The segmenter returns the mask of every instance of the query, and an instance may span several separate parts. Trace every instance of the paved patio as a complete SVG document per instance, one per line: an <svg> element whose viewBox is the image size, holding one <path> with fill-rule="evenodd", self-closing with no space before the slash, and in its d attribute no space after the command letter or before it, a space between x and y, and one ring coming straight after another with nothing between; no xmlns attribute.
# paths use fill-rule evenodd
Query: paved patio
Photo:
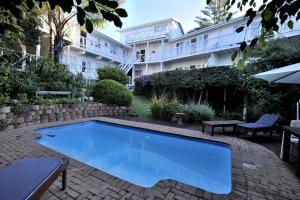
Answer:
<svg viewBox="0 0 300 200"><path fill-rule="evenodd" d="M63 157L65 156L40 145L33 141L40 136L34 132L34 129L98 119L99 120L138 127L166 132L198 138L213 140L230 144L232 148L232 171L233 187L232 192L228 195L217 195L171 180L164 180L157 183L154 187L149 189L140 187L127 182L96 169L88 166L78 161L71 159L68 174L68 187L65 192L60 191L60 180L56 181L54 184L42 198L49 200L61 199L65 200L72 199L179 199L276 199L280 200L287 199L300 199L300 181L287 166L274 153L262 146L245 140L232 137L219 135L212 137L199 131L183 129L173 127L157 125L147 123L135 122L118 119L100 117L66 122L42 124L34 127L3 132L0 132L0 168L2 168L18 159L26 157L58 156Z"/></svg>

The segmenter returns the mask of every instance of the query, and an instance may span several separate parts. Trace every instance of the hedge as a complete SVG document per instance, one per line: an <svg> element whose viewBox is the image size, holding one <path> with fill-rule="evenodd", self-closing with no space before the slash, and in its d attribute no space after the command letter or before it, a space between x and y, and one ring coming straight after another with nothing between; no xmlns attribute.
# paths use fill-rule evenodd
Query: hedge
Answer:
<svg viewBox="0 0 300 200"><path fill-rule="evenodd" d="M107 66L109 67L99 68L97 72L98 74L98 80L103 80L108 79L116 81L124 85L128 83L129 79L129 77L120 69L115 67L111 67Z"/></svg>
<svg viewBox="0 0 300 200"><path fill-rule="evenodd" d="M103 103L108 105L125 106L130 106L131 104L132 98L132 94L125 86L118 82L113 80L99 80L93 87L93 91L94 99L96 102Z"/></svg>
<svg viewBox="0 0 300 200"><path fill-rule="evenodd" d="M136 84L135 93L145 92L145 89L150 90L157 88L165 88L170 90L187 89L199 90L204 89L210 87L234 87L242 85L243 81L243 74L236 69L227 67L210 67L212 68L207 68L192 70L169 71L167 72L159 73L148 76L143 76L135 79Z"/></svg>

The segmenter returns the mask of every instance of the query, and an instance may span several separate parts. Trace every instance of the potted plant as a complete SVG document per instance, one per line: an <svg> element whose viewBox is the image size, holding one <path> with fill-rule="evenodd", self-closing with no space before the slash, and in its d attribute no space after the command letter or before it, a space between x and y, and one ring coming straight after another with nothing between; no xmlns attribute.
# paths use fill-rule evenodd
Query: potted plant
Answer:
<svg viewBox="0 0 300 200"><path fill-rule="evenodd" d="M10 98L8 96L2 95L0 93L0 113L9 113L11 112L11 108L12 107L8 106Z"/></svg>

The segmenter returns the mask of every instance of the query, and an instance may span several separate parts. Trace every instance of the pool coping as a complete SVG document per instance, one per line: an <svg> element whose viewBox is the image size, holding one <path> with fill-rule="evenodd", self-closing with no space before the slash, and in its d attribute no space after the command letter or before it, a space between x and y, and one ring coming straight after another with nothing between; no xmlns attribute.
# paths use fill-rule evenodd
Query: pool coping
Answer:
<svg viewBox="0 0 300 200"><path fill-rule="evenodd" d="M144 188L130 183L108 174L95 168L91 167L71 158L71 162L75 165L78 163L88 169L93 170L101 175L123 183L134 190L129 192L136 196L145 197L154 196L162 198L171 194L184 197L190 196L196 199L243 199L248 197L255 198L262 198L271 197L274 199L300 199L300 182L296 177L280 159L272 152L260 145L241 139L228 136L212 136L201 132L199 126L199 131L190 130L166 126L125 120L105 117L90 118L63 122L58 122L43 124L18 130L6 131L6 133L16 133L23 132L30 135L22 137L27 137L28 141L32 141L30 145L37 146L32 143L39 145L38 149L45 151L49 154L64 157L63 155L37 143L34 141L41 135L34 131L39 129L90 121L100 121L132 127L139 128L187 137L221 143L230 145L232 153L231 155L232 175L232 189L231 193L224 195L215 194L169 179L159 181L156 185L151 188ZM268 162L273 161L270 170L275 173L268 174L268 176L264 176L263 173L268 173L264 165L264 161ZM277 172L284 175L285 179L273 180L277 177L273 175ZM173 192L157 194L161 188L166 188ZM256 150L258 153L254 156L252 150ZM264 154L261 159L259 154ZM288 184L289 188L283 187ZM111 183L112 187L115 184ZM58 196L63 194L58 193ZM247 168L243 165L246 164Z"/></svg>

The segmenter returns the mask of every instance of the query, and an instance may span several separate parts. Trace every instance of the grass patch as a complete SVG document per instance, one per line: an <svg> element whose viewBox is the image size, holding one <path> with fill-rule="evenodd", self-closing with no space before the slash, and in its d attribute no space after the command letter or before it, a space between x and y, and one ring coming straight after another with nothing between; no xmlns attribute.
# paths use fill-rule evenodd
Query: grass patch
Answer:
<svg viewBox="0 0 300 200"><path fill-rule="evenodd" d="M148 99L144 97L134 95L132 101L130 108L130 111L133 113L137 114L141 117L150 117L151 113L150 112L150 103L151 105L150 99Z"/></svg>

